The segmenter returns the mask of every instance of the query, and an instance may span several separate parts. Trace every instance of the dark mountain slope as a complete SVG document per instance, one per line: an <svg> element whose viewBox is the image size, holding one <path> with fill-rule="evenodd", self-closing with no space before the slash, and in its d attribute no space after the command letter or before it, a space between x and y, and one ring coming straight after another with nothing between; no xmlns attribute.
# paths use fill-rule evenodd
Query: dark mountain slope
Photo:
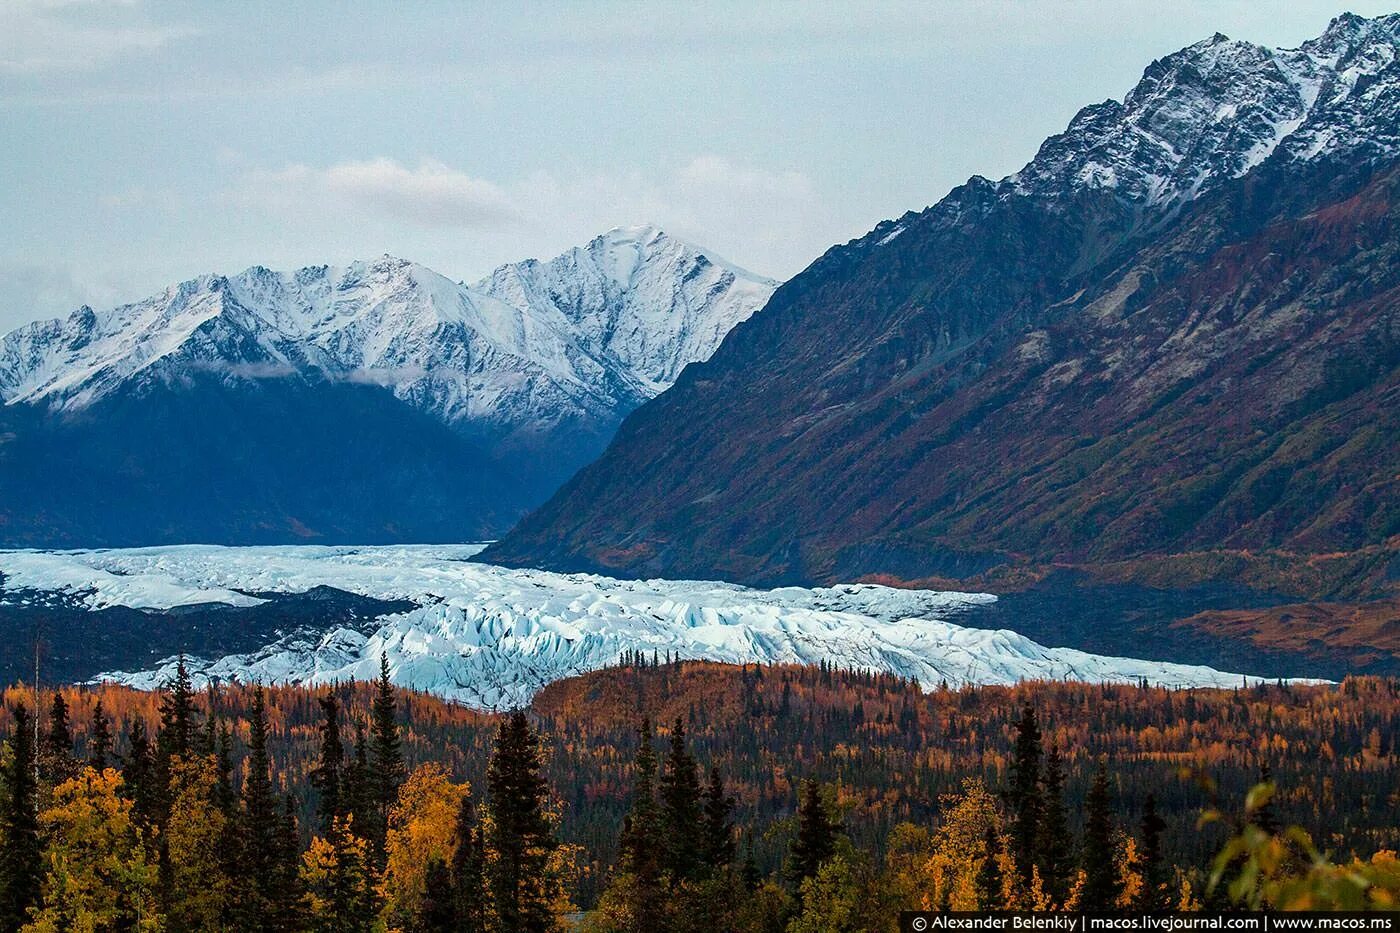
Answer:
<svg viewBox="0 0 1400 933"><path fill-rule="evenodd" d="M243 544L441 541L486 534L509 517L516 489L481 449L428 414L407 407L383 387L292 379L231 381L211 376L136 393L119 392L77 412L56 415L37 405L0 405L0 539L10 546L127 546L174 542L219 542Z"/></svg>
<svg viewBox="0 0 1400 933"><path fill-rule="evenodd" d="M733 332L709 363L689 368L673 390L630 416L607 453L483 557L497 561L671 576L718 576L757 582L846 579L878 573L902 579L968 577L1005 564L1115 564L1115 574L1132 577L1132 565L1181 567L1183 553L1234 574L1239 552L1269 551L1274 572L1248 581L1267 589L1298 589L1290 568L1321 553L1354 552L1344 571L1303 585L1309 596L1368 591L1384 584L1400 525L1395 453L1400 434L1400 324L1397 320L1397 173L1385 142L1396 133L1396 70L1390 55L1373 83L1314 113L1260 163L1162 201L1115 186L1042 183L1071 143L1051 139L1027 170L999 184L975 179L935 206L833 250L777 293L766 309ZM1201 107L1203 59L1224 42L1213 40L1151 67L1127 104L1167 84L1176 109ZM1304 157L1297 137L1346 122L1352 143ZM1081 113L1068 137L1103 119L1101 106ZM1188 160L1215 128L1208 120L1184 151ZM1243 46L1247 81L1265 59ZM1343 18L1314 47L1362 23ZM1373 32L1346 54L1366 57L1377 40Z"/></svg>

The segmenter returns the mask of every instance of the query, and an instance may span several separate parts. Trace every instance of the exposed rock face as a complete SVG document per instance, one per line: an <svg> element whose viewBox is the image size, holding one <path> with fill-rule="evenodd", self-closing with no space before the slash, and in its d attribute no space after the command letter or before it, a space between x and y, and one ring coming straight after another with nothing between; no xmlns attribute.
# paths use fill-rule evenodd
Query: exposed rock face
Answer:
<svg viewBox="0 0 1400 933"><path fill-rule="evenodd" d="M1153 64L1127 99L1087 108L1022 171L996 184L976 177L934 206L832 250L787 285L707 363L685 371L674 389L629 416L606 454L483 556L501 562L672 576L717 576L750 582L829 581L879 573L901 578L967 577L1010 562L1120 563L1194 552L1275 550L1288 556L1357 551L1352 577L1320 588L1367 587L1382 577L1400 528L1395 450L1400 439L1400 315L1397 219L1400 83L1396 54L1400 18L1343 17L1301 49L1274 51L1216 36Z"/></svg>

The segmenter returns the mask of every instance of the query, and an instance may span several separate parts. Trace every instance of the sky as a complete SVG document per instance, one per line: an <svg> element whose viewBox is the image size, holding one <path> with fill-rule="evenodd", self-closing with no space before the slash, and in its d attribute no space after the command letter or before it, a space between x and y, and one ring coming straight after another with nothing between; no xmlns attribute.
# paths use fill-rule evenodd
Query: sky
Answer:
<svg viewBox="0 0 1400 933"><path fill-rule="evenodd" d="M202 273L343 263L388 253L420 262L455 279L474 281L505 261L551 257L614 226L651 222L757 273L790 278L831 245L858 236L883 219L923 208L975 173L996 179L1017 169L1082 106L1126 94L1150 61L1216 32L1285 48L1320 33L1343 8L1368 16L1388 10L1370 2L1073 0L769 3L756 2L318 3L127 0L0 0L0 333L30 320L135 300Z"/></svg>

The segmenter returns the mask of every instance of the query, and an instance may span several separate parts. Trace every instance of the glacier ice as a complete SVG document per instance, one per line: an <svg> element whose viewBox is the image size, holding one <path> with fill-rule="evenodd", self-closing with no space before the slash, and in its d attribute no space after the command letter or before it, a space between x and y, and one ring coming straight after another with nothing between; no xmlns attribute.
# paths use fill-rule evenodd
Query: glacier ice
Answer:
<svg viewBox="0 0 1400 933"><path fill-rule="evenodd" d="M1096 655L1068 648L1048 648L1011 631L957 625L957 614L996 600L989 594L900 589L868 584L762 590L711 581L635 580L498 567L473 561L479 544L363 547L274 546L264 547L180 546L109 550L0 552L6 589L61 592L94 609L117 604L156 610L200 602L242 603L273 593L298 593L323 585L374 598L413 601L415 609L381 617L363 632L344 628L310 634L299 631L248 654L187 660L198 679L299 683L324 683L376 677L381 652L387 655L394 682L477 707L504 708L525 704L538 689L554 680L612 665L628 650L735 663L818 663L896 673L925 685L1006 684L1028 679L1061 679L1091 682L1148 682L1181 687L1240 685L1243 676L1199 666ZM145 689L156 687L172 674L173 657L151 670L104 673L102 678Z"/></svg>

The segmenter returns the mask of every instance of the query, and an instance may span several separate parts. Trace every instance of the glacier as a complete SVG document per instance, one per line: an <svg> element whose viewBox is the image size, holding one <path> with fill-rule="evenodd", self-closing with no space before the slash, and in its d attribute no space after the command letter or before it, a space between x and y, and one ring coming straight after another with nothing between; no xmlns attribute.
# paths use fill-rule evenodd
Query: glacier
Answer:
<svg viewBox="0 0 1400 933"><path fill-rule="evenodd" d="M1030 679L1150 683L1179 688L1236 686L1261 679L1201 666L1097 655L1069 648L1046 647L1012 631L957 625L957 615L996 600L992 594L890 588L872 584L756 589L714 581L634 580L500 567L472 560L483 545L297 546L237 547L195 545L103 550L0 551L1 600L25 600L37 593L60 594L92 610L117 605L156 611L210 602L243 605L324 585L367 597L411 601L416 608L379 617L364 628L292 632L251 653L185 660L197 681L321 684L374 678L385 654L394 683L483 709L524 706L538 689L555 680L613 665L627 652L638 650L678 659L744 663L825 663L910 677L924 686L1014 683ZM172 657L150 669L106 672L95 679L154 689L170 678L178 659Z"/></svg>

